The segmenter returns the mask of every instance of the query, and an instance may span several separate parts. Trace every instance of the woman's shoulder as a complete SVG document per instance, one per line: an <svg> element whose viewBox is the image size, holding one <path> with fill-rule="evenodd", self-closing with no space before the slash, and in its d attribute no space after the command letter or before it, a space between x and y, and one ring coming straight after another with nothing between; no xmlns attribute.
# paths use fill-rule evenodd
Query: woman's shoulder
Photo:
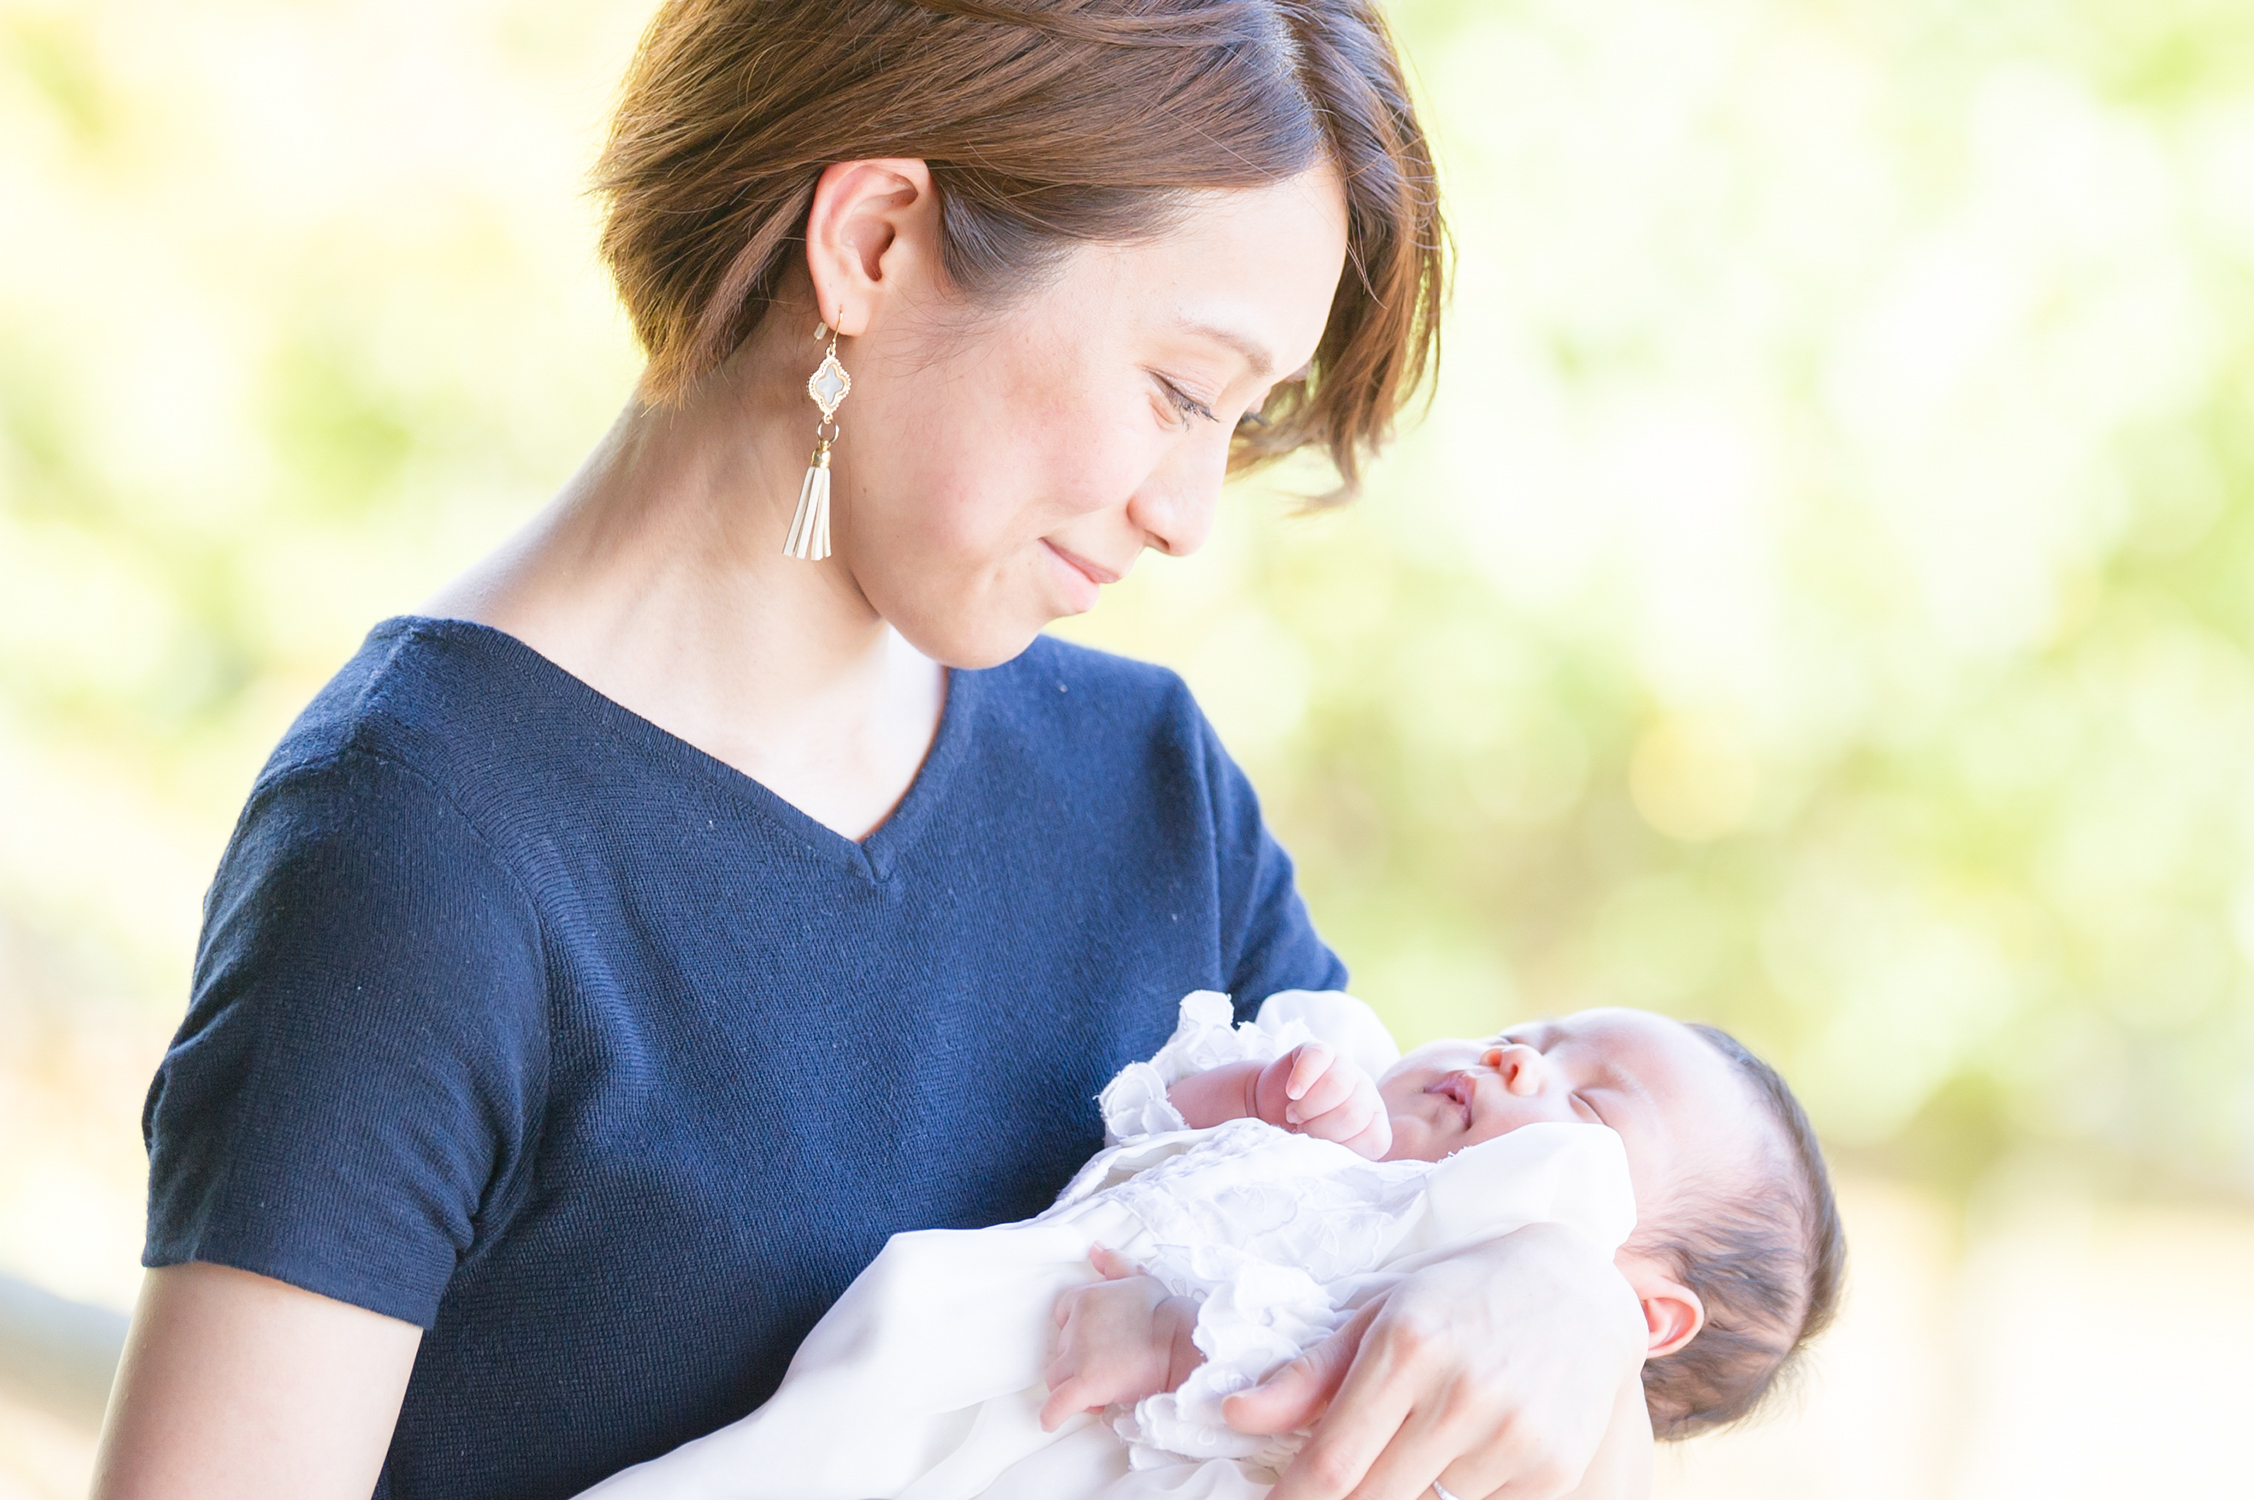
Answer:
<svg viewBox="0 0 2254 1500"><path fill-rule="evenodd" d="M253 799L276 783L316 776L344 762L372 760L391 763L443 788L475 773L478 762L514 761L558 718L557 669L515 639L488 627L458 620L395 616L373 627L357 651L319 691L282 737L254 786Z"/></svg>
<svg viewBox="0 0 2254 1500"><path fill-rule="evenodd" d="M212 913L263 903L300 882L331 901L350 891L361 905L394 883L443 893L521 926L544 888L543 844L572 806L601 800L587 794L592 766L630 777L643 768L619 763L632 757L589 750L602 734L600 697L506 634L467 622L405 616L381 622L291 724L252 784L209 894Z"/></svg>

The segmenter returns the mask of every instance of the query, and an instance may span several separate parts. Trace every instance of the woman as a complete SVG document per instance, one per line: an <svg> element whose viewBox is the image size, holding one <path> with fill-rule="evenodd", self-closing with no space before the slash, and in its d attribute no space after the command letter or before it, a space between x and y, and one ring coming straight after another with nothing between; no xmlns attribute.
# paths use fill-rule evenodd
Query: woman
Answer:
<svg viewBox="0 0 2254 1500"><path fill-rule="evenodd" d="M1319 443L1350 480L1424 370L1440 283L1431 172L1388 37L1367 0L672 0L645 36L602 165L606 253L650 360L637 397L548 510L414 617L385 623L308 710L262 774L212 888L190 1013L150 1092L150 1271L103 1442L99 1496L561 1496L744 1413L771 1391L800 1336L894 1230L1003 1221L1036 1211L1100 1140L1090 1098L1105 1077L1163 1040L1182 992L1218 987L1248 1006L1274 990L1340 984L1244 781L1170 675L1036 638L1048 621L1089 608L1145 546L1180 555L1201 544L1227 467ZM1279 1431L1328 1415L1278 1497L1559 1494L1631 1391L1641 1330L1626 1287L1587 1246L1532 1231L1425 1273L1237 1412Z"/></svg>

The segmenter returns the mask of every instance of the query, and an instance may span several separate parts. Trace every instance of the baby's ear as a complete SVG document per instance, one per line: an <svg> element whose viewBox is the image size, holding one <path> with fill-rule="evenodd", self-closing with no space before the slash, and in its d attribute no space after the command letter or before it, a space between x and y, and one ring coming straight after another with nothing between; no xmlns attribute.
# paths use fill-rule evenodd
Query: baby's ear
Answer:
<svg viewBox="0 0 2254 1500"><path fill-rule="evenodd" d="M1703 1327L1705 1315L1701 1299L1657 1258L1624 1250L1615 1261L1636 1293L1648 1330L1647 1359L1656 1359L1674 1353L1688 1343Z"/></svg>
<svg viewBox="0 0 2254 1500"><path fill-rule="evenodd" d="M1688 1343L1704 1325L1703 1303L1687 1286L1671 1281L1661 1287L1642 1290L1640 1301L1650 1336L1646 1359L1656 1359L1674 1353Z"/></svg>

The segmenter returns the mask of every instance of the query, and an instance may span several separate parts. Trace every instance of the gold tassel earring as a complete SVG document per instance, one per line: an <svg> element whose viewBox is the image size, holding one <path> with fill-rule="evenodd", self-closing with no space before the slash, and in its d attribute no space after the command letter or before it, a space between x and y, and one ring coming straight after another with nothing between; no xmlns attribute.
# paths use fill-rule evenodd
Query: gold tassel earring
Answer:
<svg viewBox="0 0 2254 1500"><path fill-rule="evenodd" d="M786 556L812 561L824 560L831 553L830 500L831 483L830 466L831 447L840 432L833 414L851 389L851 377L837 358L837 333L833 325L820 324L815 338L828 337L828 348L824 358L807 382L807 391L821 412L816 431L817 442L804 478L797 507L783 551Z"/></svg>

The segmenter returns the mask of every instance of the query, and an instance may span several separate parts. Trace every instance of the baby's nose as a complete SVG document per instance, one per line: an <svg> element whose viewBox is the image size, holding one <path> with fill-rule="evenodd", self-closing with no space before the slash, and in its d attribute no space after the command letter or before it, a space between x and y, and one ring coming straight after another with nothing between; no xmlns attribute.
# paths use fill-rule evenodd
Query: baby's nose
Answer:
<svg viewBox="0 0 2254 1500"><path fill-rule="evenodd" d="M1482 1060L1496 1069L1510 1093L1522 1097L1538 1093L1543 1085L1546 1065L1542 1054L1536 1049L1522 1043L1503 1043L1490 1048Z"/></svg>

